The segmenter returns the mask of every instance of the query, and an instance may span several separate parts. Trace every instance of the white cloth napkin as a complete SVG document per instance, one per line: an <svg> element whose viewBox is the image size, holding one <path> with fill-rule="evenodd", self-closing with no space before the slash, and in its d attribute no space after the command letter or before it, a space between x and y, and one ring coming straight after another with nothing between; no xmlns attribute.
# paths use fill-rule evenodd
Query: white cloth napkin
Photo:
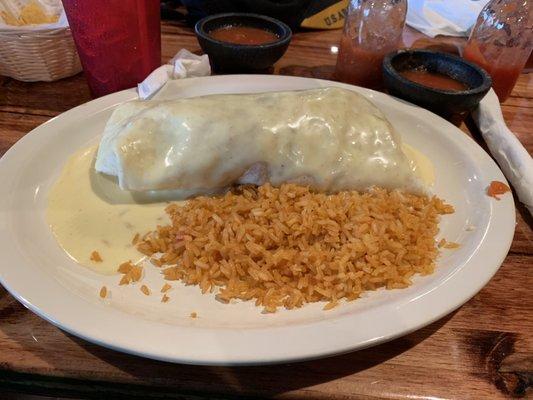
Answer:
<svg viewBox="0 0 533 400"><path fill-rule="evenodd" d="M493 89L491 89L480 103L478 108L474 111L473 116L491 153L498 163L503 172L514 188L520 201L525 204L529 211L533 216L533 159L513 133L509 130L504 121L498 98Z"/></svg>
<svg viewBox="0 0 533 400"><path fill-rule="evenodd" d="M489 0L408 0L408 7L406 23L412 27L431 37L439 35L458 36L468 36L472 27L475 23L480 12Z"/></svg>
<svg viewBox="0 0 533 400"><path fill-rule="evenodd" d="M180 79L190 77L197 77L206 76L211 74L211 70L208 55L199 56L192 53L185 49L181 49L168 63L156 69L142 82L138 84L138 93L140 98L144 100L151 98L156 93L170 80L175 79Z"/></svg>

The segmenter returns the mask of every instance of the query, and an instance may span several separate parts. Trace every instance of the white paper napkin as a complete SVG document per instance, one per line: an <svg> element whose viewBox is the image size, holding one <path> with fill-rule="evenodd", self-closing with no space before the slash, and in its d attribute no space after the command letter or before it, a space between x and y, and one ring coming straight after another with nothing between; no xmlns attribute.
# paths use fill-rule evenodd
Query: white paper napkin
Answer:
<svg viewBox="0 0 533 400"><path fill-rule="evenodd" d="M185 49L181 49L168 63L156 69L142 82L138 84L138 93L140 98L144 100L150 98L156 93L170 80L191 77L197 77L206 76L211 74L211 70L208 55L199 56L192 53Z"/></svg>
<svg viewBox="0 0 533 400"><path fill-rule="evenodd" d="M458 36L468 36L472 27L475 23L480 12L489 0L408 0L408 7L406 23L412 27L431 37L439 35Z"/></svg>
<svg viewBox="0 0 533 400"><path fill-rule="evenodd" d="M474 111L473 116L491 153L498 163L503 172L514 188L520 201L525 204L529 211L533 216L533 159L515 136L506 125L504 121L498 98L493 89L491 89L480 103L478 108Z"/></svg>

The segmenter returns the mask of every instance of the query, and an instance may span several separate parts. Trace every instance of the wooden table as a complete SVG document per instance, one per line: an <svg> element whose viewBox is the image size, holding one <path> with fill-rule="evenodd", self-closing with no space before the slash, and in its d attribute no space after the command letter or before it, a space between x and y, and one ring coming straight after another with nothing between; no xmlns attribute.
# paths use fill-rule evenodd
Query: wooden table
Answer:
<svg viewBox="0 0 533 400"><path fill-rule="evenodd" d="M494 399L531 396L530 386L533 379L533 240L530 215L518 204L517 227L511 249L500 270L484 289L460 309L428 327L389 343L354 353L315 361L276 366L231 368L176 365L144 359L108 350L67 334L28 311L0 287L0 398L7 397L5 390L69 397L112 398L175 398L180 399L254 397L271 396L288 399L372 399L421 398ZM52 83L24 83L0 77L0 156L30 130L64 111L91 99L83 76L78 76ZM334 46L338 44L340 31L296 33L288 52L275 66L275 73L326 78L330 76L336 58ZM529 151L533 151L533 77L523 74L511 97L502 107L508 124ZM181 48L197 51L199 47L190 29L174 24L163 24L163 61L167 60ZM406 45L427 46L435 42L406 29L405 40ZM449 39L435 41L452 49L461 41ZM479 140L478 134L463 125L462 129Z"/></svg>

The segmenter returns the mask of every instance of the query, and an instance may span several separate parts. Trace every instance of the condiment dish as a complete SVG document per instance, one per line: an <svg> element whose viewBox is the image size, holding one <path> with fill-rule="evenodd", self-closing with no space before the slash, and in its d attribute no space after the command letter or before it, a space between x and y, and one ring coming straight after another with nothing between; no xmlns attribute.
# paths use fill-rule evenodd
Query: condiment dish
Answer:
<svg viewBox="0 0 533 400"><path fill-rule="evenodd" d="M472 63L450 54L427 50L401 50L387 55L383 62L383 79L386 88L391 95L401 98L427 109L445 118L454 120L458 116L463 116L475 108L491 87L492 80L486 71ZM417 83L402 76L401 71L423 69L427 71L445 75L466 85L467 90L448 90L438 89Z"/></svg>
<svg viewBox="0 0 533 400"><path fill-rule="evenodd" d="M195 29L198 41L203 51L209 55L211 66L217 72L246 72L264 70L270 67L281 58L287 49L292 36L292 32L289 26L278 20L263 15L246 13L225 13L206 17L197 22ZM210 32L220 28L230 26L245 26L263 29L275 34L279 38L272 42L261 44L250 45L238 44L217 40L210 36Z"/></svg>

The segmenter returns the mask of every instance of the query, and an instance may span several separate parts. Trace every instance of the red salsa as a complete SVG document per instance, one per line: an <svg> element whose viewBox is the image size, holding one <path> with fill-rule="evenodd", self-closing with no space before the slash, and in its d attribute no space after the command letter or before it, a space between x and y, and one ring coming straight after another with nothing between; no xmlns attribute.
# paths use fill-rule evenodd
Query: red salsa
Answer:
<svg viewBox="0 0 533 400"><path fill-rule="evenodd" d="M348 35L343 35L340 44L340 50L338 56L335 73L335 79L343 82L374 89L380 89L382 85L382 66L383 60L386 54L394 50L394 48L387 47L380 49L367 49L357 45Z"/></svg>
<svg viewBox="0 0 533 400"><path fill-rule="evenodd" d="M446 75L434 72L430 72L424 69L415 69L402 71L399 73L404 77L409 80L428 87L436 89L454 91L460 91L467 90L468 86Z"/></svg>
<svg viewBox="0 0 533 400"><path fill-rule="evenodd" d="M509 187L504 183L499 181L492 181L487 189L487 195L496 199L496 200L500 200L499 196L511 191Z"/></svg>
<svg viewBox="0 0 533 400"><path fill-rule="evenodd" d="M274 42L278 39L277 35L267 30L253 27L241 26L225 26L209 32L209 36L217 40L236 44L249 45L259 45Z"/></svg>

